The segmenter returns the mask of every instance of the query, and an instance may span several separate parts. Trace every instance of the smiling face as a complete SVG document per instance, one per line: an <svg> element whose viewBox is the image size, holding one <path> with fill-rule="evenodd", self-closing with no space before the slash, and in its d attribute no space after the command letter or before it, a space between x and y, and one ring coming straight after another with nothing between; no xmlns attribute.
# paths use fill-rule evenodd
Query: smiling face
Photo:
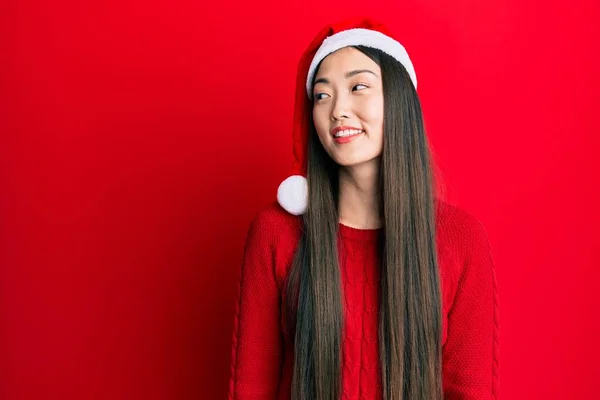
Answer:
<svg viewBox="0 0 600 400"><path fill-rule="evenodd" d="M383 144L383 112L384 108L381 70L377 63L357 49L350 47L345 47L327 56L322 62L316 74L313 90L313 119L317 134L324 149L335 162L344 167L351 167L372 161L381 155ZM335 129L341 127L341 132Z"/></svg>

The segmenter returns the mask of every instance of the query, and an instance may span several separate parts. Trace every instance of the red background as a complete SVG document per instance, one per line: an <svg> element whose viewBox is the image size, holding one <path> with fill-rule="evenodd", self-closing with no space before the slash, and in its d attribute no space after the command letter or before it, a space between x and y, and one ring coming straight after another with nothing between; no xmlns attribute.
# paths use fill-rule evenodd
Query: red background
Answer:
<svg viewBox="0 0 600 400"><path fill-rule="evenodd" d="M0 8L0 399L217 399L226 397L237 271L249 222L259 207L274 199L277 185L290 169L292 102L297 61L305 46L325 23L364 13L384 21L400 36L415 63L427 129L446 184L449 200L475 214L487 227L497 268L501 302L501 382L503 399L596 399L600 352L599 274L593 254L599 243L598 137L600 4L594 0L539 2L518 0L369 2L359 1L304 1L288 6L255 2L143 1L84 2L8 0Z"/></svg>

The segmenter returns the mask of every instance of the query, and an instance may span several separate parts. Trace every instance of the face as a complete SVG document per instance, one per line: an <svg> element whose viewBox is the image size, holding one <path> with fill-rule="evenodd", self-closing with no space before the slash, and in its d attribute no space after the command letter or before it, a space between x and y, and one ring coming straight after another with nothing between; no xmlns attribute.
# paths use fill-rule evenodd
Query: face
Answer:
<svg viewBox="0 0 600 400"><path fill-rule="evenodd" d="M376 159L381 155L383 144L383 93L380 67L370 58L358 50L351 47L345 47L327 56L322 62L316 74L315 84L313 88L313 119L319 139L325 150L333 160L343 167L353 167Z"/></svg>

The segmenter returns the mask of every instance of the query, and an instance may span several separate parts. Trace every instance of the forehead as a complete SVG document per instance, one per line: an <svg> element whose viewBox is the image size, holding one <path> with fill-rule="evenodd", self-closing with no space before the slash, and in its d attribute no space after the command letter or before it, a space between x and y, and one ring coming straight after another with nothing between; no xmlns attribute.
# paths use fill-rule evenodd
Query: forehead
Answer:
<svg viewBox="0 0 600 400"><path fill-rule="evenodd" d="M316 74L316 78L325 77L332 77L335 75L339 75L343 76L346 72L357 69L368 69L374 72L379 76L381 76L381 71L379 65L369 57L357 49L350 47L345 47L330 54L323 59Z"/></svg>

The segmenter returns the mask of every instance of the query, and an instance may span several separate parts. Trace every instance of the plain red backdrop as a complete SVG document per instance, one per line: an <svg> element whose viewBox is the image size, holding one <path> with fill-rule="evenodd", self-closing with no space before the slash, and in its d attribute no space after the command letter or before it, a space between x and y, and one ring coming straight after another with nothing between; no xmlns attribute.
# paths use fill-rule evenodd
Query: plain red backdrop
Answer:
<svg viewBox="0 0 600 400"><path fill-rule="evenodd" d="M275 198L276 186L291 168L291 125L296 64L304 48L324 23L365 13L383 21L400 35L415 64L427 130L445 180L449 200L476 215L487 226L497 270L501 303L501 386L503 399L597 399L600 276L594 256L599 244L598 178L600 6L596 0L536 2L530 0L365 2L361 1L305 1L288 5L248 2L89 1L7 1L0 5L0 399L218 399L226 397L237 271L249 222L258 209Z"/></svg>

